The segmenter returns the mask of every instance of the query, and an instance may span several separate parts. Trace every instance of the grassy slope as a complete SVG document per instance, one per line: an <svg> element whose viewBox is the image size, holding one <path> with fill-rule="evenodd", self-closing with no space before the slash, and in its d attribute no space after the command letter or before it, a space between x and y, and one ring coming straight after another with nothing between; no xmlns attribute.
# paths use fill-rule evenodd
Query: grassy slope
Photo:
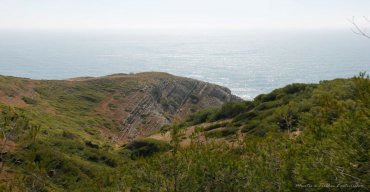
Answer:
<svg viewBox="0 0 370 192"><path fill-rule="evenodd" d="M219 109L209 109L198 112L192 115L183 123L179 126L196 126L206 122L208 126L202 126L205 133L211 136L220 137L229 135L234 137L236 132L257 136L263 136L268 132L277 132L288 131L292 132L305 128L300 123L304 116L313 113L318 113L321 107L328 107L331 113L334 122L341 112L335 104L339 102L353 102L356 98L354 84L353 80L343 79L339 79L331 81L323 81L318 84L295 84L289 85L283 88L277 89L268 94L263 94L258 96L252 101L247 101L227 104ZM288 119L291 124L286 124ZM224 123L225 119L227 123Z"/></svg>
<svg viewBox="0 0 370 192"><path fill-rule="evenodd" d="M273 191L277 189L292 191L300 189L293 187L297 184L315 184L336 183L368 185L369 149L369 86L369 79L341 79L330 81L324 81L319 84L294 84L274 91L269 94L258 96L255 100L228 104L219 109L209 109L194 114L184 123L166 128L172 130L179 128L184 129L189 126L198 127L198 132L193 132L187 148L178 150L177 154L167 153L151 156L153 152L168 150L167 144L151 140L146 140L128 145L125 150L115 150L98 133L95 127L106 126L108 120L93 111L96 101L100 101L107 94L112 94L112 90L135 88L138 82L130 81L124 84L115 84L112 80L100 81L96 84L84 85L84 81L68 84L52 81L38 84L36 90L38 97L31 98L30 103L37 102L18 109L35 122L43 127L35 142L19 141L19 146L7 156L9 172L19 180L7 179L3 187L14 187L41 190L64 191L109 191L127 189L132 189L137 191L162 190L166 187L173 191L175 182L177 191L229 191L248 190ZM2 77L0 87L8 95L14 94L14 89L27 89L27 80L18 80L10 84L8 78ZM200 141L197 133L209 143L199 145ZM287 131L297 133L298 128L301 132L298 136L288 135ZM148 158L137 158L141 154L150 154ZM223 145L223 139L235 146ZM172 149L177 147L173 139L171 143ZM213 138L222 138L216 143L212 142Z"/></svg>
<svg viewBox="0 0 370 192"><path fill-rule="evenodd" d="M39 135L36 143L30 144L26 143L26 149L22 146L16 147L15 156L10 157L9 161L13 162L25 162L20 165L13 164L13 169L15 175L35 172L39 172L42 176L33 177L29 176L23 181L24 185L29 186L31 182L36 182L36 187L45 188L53 188L54 190L73 189L70 185L78 181L82 187L94 184L92 178L96 177L98 172L102 172L111 170L118 164L117 154L112 154L112 146L108 140L100 135L100 128L112 128L109 121L95 112L95 109L100 101L109 94L122 94L115 91L119 90L126 91L137 88L138 82L132 78L124 81L115 78L89 81L73 81L69 82L63 81L32 81L25 79L6 77L1 77L1 89L5 97L12 98L11 102L18 101L18 111L24 114L35 123L42 125L42 129ZM56 175L49 181L47 178L51 175ZM47 181L44 183L37 182L39 179ZM5 106L3 103L2 107L4 110Z"/></svg>
<svg viewBox="0 0 370 192"><path fill-rule="evenodd" d="M142 87L162 78L170 79L175 77L162 73L133 75L117 75L104 78L91 79L87 81L42 81L0 76L0 96L2 100L0 107L3 112L8 105L15 106L19 114L23 114L35 124L42 125L41 130L35 143L23 142L27 147L23 148L23 143L21 138L13 156L8 157L13 167L8 170L16 175L20 173L40 172L44 176L38 176L43 180L48 181L48 172L57 170L51 181L40 184L53 188L54 190L68 188L72 190L76 187L87 187L94 184L94 179L104 171L110 171L121 162L115 148L114 143L101 135L101 130L106 129L117 134L117 123L105 116L98 113L96 109L101 101L107 97L117 98L132 91L136 91ZM39 180L30 176L25 182L33 182ZM43 168L39 170L38 164L41 163ZM78 181L80 186L71 184ZM24 162L19 166L14 162ZM39 156L40 160L35 161Z"/></svg>

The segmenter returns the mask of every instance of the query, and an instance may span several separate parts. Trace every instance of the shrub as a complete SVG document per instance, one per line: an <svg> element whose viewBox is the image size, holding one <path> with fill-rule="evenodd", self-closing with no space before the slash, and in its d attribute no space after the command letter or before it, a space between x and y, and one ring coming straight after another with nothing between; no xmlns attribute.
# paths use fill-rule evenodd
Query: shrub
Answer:
<svg viewBox="0 0 370 192"><path fill-rule="evenodd" d="M217 111L214 109L206 109L208 110L203 110L195 113L189 116L188 120L187 118L187 122L188 122L193 125L200 124L206 122L206 121L211 119L212 115Z"/></svg>
<svg viewBox="0 0 370 192"><path fill-rule="evenodd" d="M262 111L263 110L269 109L269 107L267 103L262 103L258 105L255 109L256 110Z"/></svg>
<svg viewBox="0 0 370 192"><path fill-rule="evenodd" d="M37 104L37 101L34 99L29 97L23 96L22 99L25 103L33 105L33 104Z"/></svg>
<svg viewBox="0 0 370 192"><path fill-rule="evenodd" d="M221 127L226 125L222 123L214 123L216 124L209 125L209 126L204 128L203 130L206 131L208 131Z"/></svg>
<svg viewBox="0 0 370 192"><path fill-rule="evenodd" d="M246 107L244 103L242 102L234 102L232 103L228 103L222 106L222 107L218 115L216 120L228 118L236 116L236 115L241 113L245 111L246 109Z"/></svg>
<svg viewBox="0 0 370 192"><path fill-rule="evenodd" d="M277 93L275 92L271 92L271 93L264 95L261 97L261 101L263 102L274 101L277 97Z"/></svg>
<svg viewBox="0 0 370 192"><path fill-rule="evenodd" d="M62 136L69 139L73 139L77 137L73 134L67 131L63 131Z"/></svg>
<svg viewBox="0 0 370 192"><path fill-rule="evenodd" d="M95 103L99 102L99 99L96 98L92 96L85 95L81 95L80 97L79 95L79 98L85 100L89 102Z"/></svg>
<svg viewBox="0 0 370 192"><path fill-rule="evenodd" d="M254 134L253 135L261 137L264 137L266 134L266 130L263 128L259 129L258 129L252 133Z"/></svg>
<svg viewBox="0 0 370 192"><path fill-rule="evenodd" d="M250 131L256 128L257 126L257 124L255 123L251 123L244 125L241 130L241 132L245 133Z"/></svg>
<svg viewBox="0 0 370 192"><path fill-rule="evenodd" d="M110 110L114 110L118 108L118 106L112 103L109 103L108 106Z"/></svg>
<svg viewBox="0 0 370 192"><path fill-rule="evenodd" d="M170 145L167 143L159 140L153 139L151 139L147 138L149 139L144 139L136 140L126 145L124 148L130 151L131 158L134 159L138 158L139 157L146 157L154 155L156 153L166 151L170 149Z"/></svg>
<svg viewBox="0 0 370 192"><path fill-rule="evenodd" d="M216 130L208 132L205 134L207 137L216 138L226 137L232 135L236 133L238 129L237 127L228 127L230 128L219 129L221 130Z"/></svg>
<svg viewBox="0 0 370 192"><path fill-rule="evenodd" d="M87 146L91 148L98 149L99 149L99 145L95 144L90 141L86 141L85 144Z"/></svg>
<svg viewBox="0 0 370 192"><path fill-rule="evenodd" d="M256 117L257 117L258 114L256 112L252 111L250 112L248 112L237 115L233 120L235 122L241 121L245 121L250 120Z"/></svg>
<svg viewBox="0 0 370 192"><path fill-rule="evenodd" d="M292 84L287 86L281 89L287 94L292 94L305 90L308 85L304 84L294 83L296 84Z"/></svg>
<svg viewBox="0 0 370 192"><path fill-rule="evenodd" d="M191 102L194 104L195 104L199 102L199 98L197 96L192 94L193 95L190 95Z"/></svg>

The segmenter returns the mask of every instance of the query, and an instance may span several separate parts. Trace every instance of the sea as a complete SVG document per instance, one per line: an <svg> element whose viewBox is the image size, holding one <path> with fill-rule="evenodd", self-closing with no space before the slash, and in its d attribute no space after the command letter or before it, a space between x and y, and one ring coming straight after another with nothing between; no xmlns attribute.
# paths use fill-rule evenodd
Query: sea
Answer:
<svg viewBox="0 0 370 192"><path fill-rule="evenodd" d="M0 30L0 74L5 75L38 79L65 79L84 76L101 76L118 73L133 73L153 71L167 72L175 75L188 77L217 84L228 87L232 93L250 101L258 95L292 83L317 83L321 80L327 80L352 77L363 71L370 72L370 40L355 34L349 29L335 30L257 31L217 31L193 33L184 32L174 33L163 33L147 31L133 32L113 31L44 31Z"/></svg>

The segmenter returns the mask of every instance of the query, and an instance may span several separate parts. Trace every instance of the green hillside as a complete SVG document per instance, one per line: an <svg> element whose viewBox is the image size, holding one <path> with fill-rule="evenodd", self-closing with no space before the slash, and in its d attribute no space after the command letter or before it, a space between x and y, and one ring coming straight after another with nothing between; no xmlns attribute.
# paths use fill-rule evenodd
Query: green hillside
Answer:
<svg viewBox="0 0 370 192"><path fill-rule="evenodd" d="M162 134L158 133L158 137L141 138L116 148L96 131L96 126L105 125L107 116L93 117L90 105L103 97L90 89L86 90L84 95L78 95L82 100L70 100L76 98L73 92L65 96L63 102L50 90L40 88L38 92L42 95L49 95L47 103L43 98L22 98L27 104L40 103L30 108L9 108L2 103L0 121L3 133L1 157L3 174L0 178L0 191L233 191L367 191L370 183L369 165L370 145L370 81L368 76L361 75L350 79L339 79L312 84L293 84L256 97L254 101L245 101L229 103L219 108L209 108L192 114L184 121L162 128ZM60 113L49 113L45 110L46 104L55 107ZM56 85L57 89L52 90L66 89ZM85 130L91 127L92 134Z"/></svg>

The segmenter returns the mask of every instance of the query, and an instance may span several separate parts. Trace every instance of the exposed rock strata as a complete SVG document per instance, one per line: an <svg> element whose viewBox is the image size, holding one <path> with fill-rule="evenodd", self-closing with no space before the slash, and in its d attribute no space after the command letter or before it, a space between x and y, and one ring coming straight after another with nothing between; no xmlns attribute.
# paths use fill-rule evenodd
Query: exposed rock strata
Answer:
<svg viewBox="0 0 370 192"><path fill-rule="evenodd" d="M125 74L118 74L102 77L86 77L55 81L51 80L45 81L0 76L0 103L17 107L44 110L55 115L62 114L75 120L86 117L91 118L99 118L98 121L90 121L88 127L81 127L81 129L99 129L108 136L120 140L131 139L136 137L150 134L156 131L162 126L173 122L182 120L190 113L208 107L216 107L230 101L239 100L239 98L231 94L229 89L216 85L188 78L178 77L165 73L149 72L151 73ZM111 126L106 126L107 122Z"/></svg>
<svg viewBox="0 0 370 192"><path fill-rule="evenodd" d="M198 81L192 79L182 78L183 79L162 80L141 90L141 94L133 93L132 94L140 95L140 99L134 103L136 104L125 118L124 117L120 127L123 137L130 138L151 133L159 129L160 127L173 121L182 119L190 113L205 107L219 106L225 103L239 99L231 94L230 90L219 86L204 82Z"/></svg>

